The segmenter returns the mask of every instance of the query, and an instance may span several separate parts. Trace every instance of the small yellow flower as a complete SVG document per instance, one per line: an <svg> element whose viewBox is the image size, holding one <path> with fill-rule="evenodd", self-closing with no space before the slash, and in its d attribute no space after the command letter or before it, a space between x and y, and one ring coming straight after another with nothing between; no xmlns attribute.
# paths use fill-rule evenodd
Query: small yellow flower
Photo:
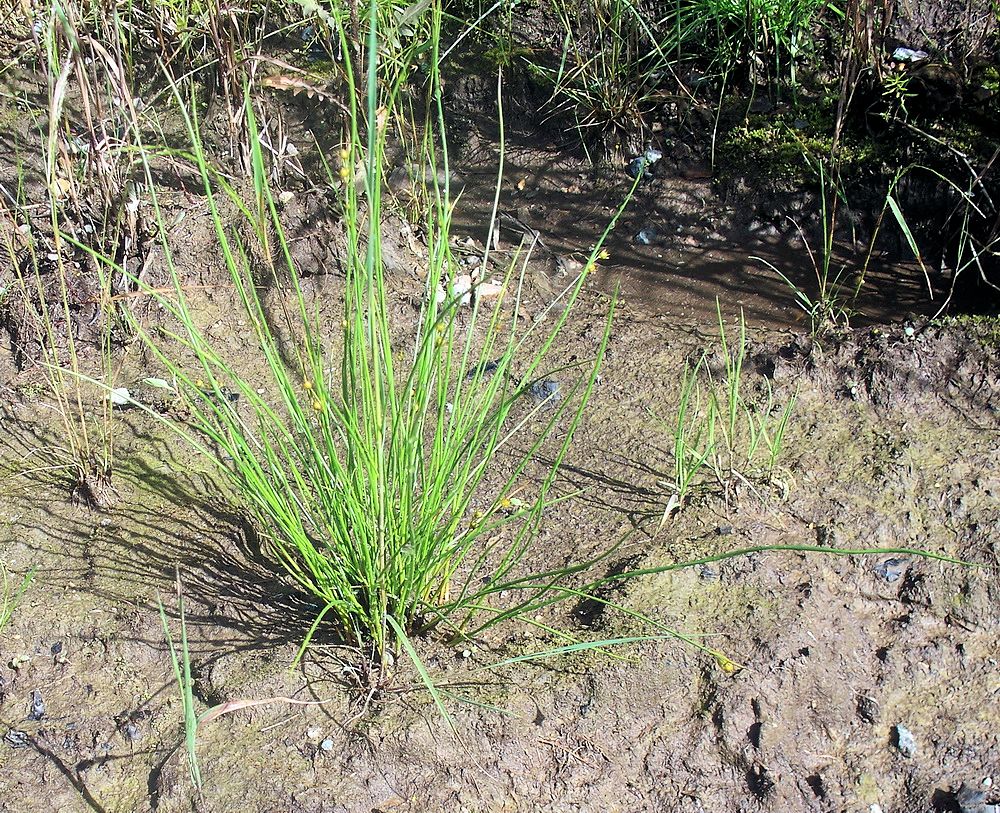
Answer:
<svg viewBox="0 0 1000 813"><path fill-rule="evenodd" d="M600 266L596 263L591 262L585 267L585 272L589 274L599 270Z"/></svg>
<svg viewBox="0 0 1000 813"><path fill-rule="evenodd" d="M505 497L500 500L499 505L500 508L506 510L511 508L513 504L511 498Z"/></svg>
<svg viewBox="0 0 1000 813"><path fill-rule="evenodd" d="M313 388L313 383L310 379L306 378L303 383L303 388L307 391L311 391Z"/></svg>
<svg viewBox="0 0 1000 813"><path fill-rule="evenodd" d="M204 381L200 378L196 380L195 385L198 389L204 389L206 385Z"/></svg>
<svg viewBox="0 0 1000 813"><path fill-rule="evenodd" d="M603 249L597 254L598 259L605 260L610 259L610 254L607 249Z"/></svg>
<svg viewBox="0 0 1000 813"><path fill-rule="evenodd" d="M719 652L715 652L713 655L719 667L728 675L732 675L741 670L743 668L734 662L725 655Z"/></svg>
<svg viewBox="0 0 1000 813"><path fill-rule="evenodd" d="M340 167L339 172L339 176L341 180L346 182L350 176L350 169L345 165Z"/></svg>
<svg viewBox="0 0 1000 813"><path fill-rule="evenodd" d="M346 163L350 157L350 151L345 147L340 149L339 153L339 157L341 161Z"/></svg>
<svg viewBox="0 0 1000 813"><path fill-rule="evenodd" d="M346 318L342 320L342 329L347 330L348 326L348 321Z"/></svg>
<svg viewBox="0 0 1000 813"><path fill-rule="evenodd" d="M319 399L315 399L312 404L313 409L317 412L321 412L324 406L322 401Z"/></svg>

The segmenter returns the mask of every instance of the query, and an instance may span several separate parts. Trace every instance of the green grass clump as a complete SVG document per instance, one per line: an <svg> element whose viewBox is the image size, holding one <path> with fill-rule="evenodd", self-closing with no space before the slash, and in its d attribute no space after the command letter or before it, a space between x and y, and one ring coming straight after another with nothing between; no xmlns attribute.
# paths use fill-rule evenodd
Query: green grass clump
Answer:
<svg viewBox="0 0 1000 813"><path fill-rule="evenodd" d="M383 661L411 648L408 636L435 628L449 636L474 634L502 619L525 616L546 603L575 569L532 574L529 553L545 509L554 503L553 484L593 388L609 335L613 305L589 363L562 369L562 391L538 404L529 396L584 284L586 271L565 290L544 318L522 328L519 313L524 264L509 271L499 305L491 307L476 296L471 309L448 292L460 269L450 250L451 201L447 184L431 190L426 291L419 318L403 349L396 343L382 254L381 183L388 119L408 70L379 60L377 6L369 7L364 110L359 110L351 66L345 62L350 84L348 133L330 182L341 191L347 233L346 286L342 320L322 326L303 291L269 183L252 103L246 106L254 195L250 201L213 169L201 146L196 117L186 111L194 164L200 172L219 250L248 326L248 340L266 364L266 381L249 380L198 325L169 248L163 215L157 216L173 290L168 296L148 288L176 322L165 341L136 326L164 364L189 410L189 425L173 425L214 465L253 519L266 550L319 605L307 642L321 623ZM436 67L431 69L429 109L443 145L443 118ZM447 149L427 146L424 160L447 176ZM264 282L286 301L274 314L259 292ZM222 212L227 206L238 210L246 228L230 229ZM440 26L440 6L428 10L433 26ZM608 232L594 246L590 269ZM547 463L537 461L544 444Z"/></svg>
<svg viewBox="0 0 1000 813"><path fill-rule="evenodd" d="M777 91L783 86L794 89L798 81L798 70L812 52L811 23L831 4L826 0L677 0L666 5L665 16L661 24L665 30L672 32L675 53L700 60L712 73L727 77L743 77L751 86L762 85Z"/></svg>
<svg viewBox="0 0 1000 813"><path fill-rule="evenodd" d="M666 515L681 506L694 489L713 483L725 492L737 482L768 482L773 475L783 448L785 434L794 405L794 397L782 406L777 403L770 383L766 384L764 397L760 399L749 398L744 386L743 369L748 353L746 327L741 314L736 344L730 343L719 308L719 353L722 359L722 369L713 371L708 352L704 353L695 364L686 367L681 380L679 404L674 422L667 424L673 440L674 474L674 492L668 504Z"/></svg>

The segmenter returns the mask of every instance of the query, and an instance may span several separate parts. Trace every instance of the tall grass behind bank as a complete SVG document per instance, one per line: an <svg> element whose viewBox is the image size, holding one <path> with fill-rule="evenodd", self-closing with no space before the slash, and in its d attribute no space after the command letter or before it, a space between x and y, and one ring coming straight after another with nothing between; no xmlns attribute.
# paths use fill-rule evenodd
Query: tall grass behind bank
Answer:
<svg viewBox="0 0 1000 813"><path fill-rule="evenodd" d="M654 125L668 103L682 110L705 103L721 111L726 97L734 92L740 98L764 95L776 101L797 96L802 70L816 61L816 27L827 18L840 14L829 0L670 0L661 3L642 0L551 0L551 13L562 36L562 52L554 65L550 55L526 42L524 48L508 47L506 53L519 54L533 72L552 88L551 111L575 124L585 145L594 144L616 159L642 150L654 133ZM512 27L511 19L497 24ZM503 14L503 3L493 7Z"/></svg>
<svg viewBox="0 0 1000 813"><path fill-rule="evenodd" d="M382 250L382 174L389 120L420 44L413 45L402 60L380 61L378 6L368 7L365 78L355 77L350 59L344 59L350 114L340 155L331 158L331 182L341 191L347 236L344 313L338 324L322 324L304 293L270 185L254 107L246 100L253 192L249 201L213 167L200 141L196 110L183 109L218 248L248 329L250 345L266 364L267 381L250 380L199 325L182 276L173 260L147 151L146 171L172 287L169 294L142 287L161 302L175 325L163 339L136 326L159 359L190 414L189 424L171 424L221 473L252 518L269 553L319 605L308 639L322 624L383 660L409 649L408 636L435 628L448 636L528 613L574 570L531 575L529 554L545 509L555 501L553 484L595 384L610 330L612 306L602 335L576 377L565 369L562 392L537 404L528 397L583 288L586 270L559 296L559 308L524 328L519 318L524 262L511 264L499 304L486 304L476 295L470 310L452 290L459 268L450 248L452 198L446 181L430 190L425 298L406 348L395 347ZM425 11L432 32L428 100L441 149L426 140L424 162L449 174L440 78L437 71L441 8L437 3ZM240 240L222 213L235 207L254 237ZM286 303L276 314L261 293L269 287ZM333 19L346 54L348 30ZM329 348L337 335L342 348L337 356ZM589 270L608 232L594 246ZM505 455L503 477L497 473L499 455ZM544 443L549 463L536 460ZM252 257L265 258L266 268L259 268ZM266 249L254 252L253 239Z"/></svg>

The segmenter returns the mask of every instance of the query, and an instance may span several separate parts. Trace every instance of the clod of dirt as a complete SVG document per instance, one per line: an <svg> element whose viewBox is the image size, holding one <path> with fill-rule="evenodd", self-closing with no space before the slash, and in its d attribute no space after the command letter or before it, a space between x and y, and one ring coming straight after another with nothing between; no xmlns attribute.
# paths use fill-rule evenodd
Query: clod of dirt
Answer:
<svg viewBox="0 0 1000 813"><path fill-rule="evenodd" d="M858 717L868 724L875 724L878 718L879 709L878 704L873 698L866 695L858 698L856 709Z"/></svg>

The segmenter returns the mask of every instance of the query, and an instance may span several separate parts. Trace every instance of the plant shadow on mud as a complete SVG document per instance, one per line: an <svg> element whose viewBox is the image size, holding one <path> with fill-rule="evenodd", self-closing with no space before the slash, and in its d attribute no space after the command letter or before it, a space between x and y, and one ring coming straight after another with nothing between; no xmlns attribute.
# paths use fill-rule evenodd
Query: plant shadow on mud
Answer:
<svg viewBox="0 0 1000 813"><path fill-rule="evenodd" d="M279 648L287 644L299 644L321 607L280 575L267 558L250 523L226 505L225 497L211 473L192 471L167 440L150 433L141 420L120 416L142 454L123 453L116 462L116 483L121 499L115 511L90 513L72 505L68 498L63 502L51 500L52 474L42 471L21 473L37 496L26 495L26 504L35 508L12 522L12 528L26 540L44 538L33 547L40 560L56 554L62 563L45 571L49 585L58 588L82 590L112 604L134 604L154 618L157 612L156 600L143 589L150 585L168 594L178 568L192 609L187 618L191 628L211 627L211 638L197 647L202 669L218 658L241 652ZM9 440L14 451L53 447L58 440L36 427L21 427ZM162 640L145 642L161 647Z"/></svg>

